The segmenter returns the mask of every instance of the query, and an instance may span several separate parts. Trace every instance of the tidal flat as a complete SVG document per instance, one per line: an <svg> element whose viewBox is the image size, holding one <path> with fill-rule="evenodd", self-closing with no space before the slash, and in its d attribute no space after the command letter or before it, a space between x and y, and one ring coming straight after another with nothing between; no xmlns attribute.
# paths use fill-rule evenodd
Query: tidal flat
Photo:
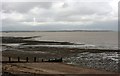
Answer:
<svg viewBox="0 0 120 76"><path fill-rule="evenodd" d="M46 60L48 59L61 58L62 56L63 60L62 64L70 65L70 66L72 65L78 68L84 68L93 69L101 71L108 73L109 72L114 73L118 73L118 71L119 51L118 49L102 48L96 48L95 46L87 45L83 43L69 42L65 41L61 41L45 40L35 40L38 38L43 36L29 36L25 37L21 36L17 37L13 36L3 36L2 38L1 36L2 42L2 51L3 61L9 60L8 59L8 57L10 57L14 60L17 60L18 57L20 57L20 59L24 61L26 57L29 57L29 61L33 61L33 58L36 57L37 57L37 61L41 61L41 59L45 59Z"/></svg>

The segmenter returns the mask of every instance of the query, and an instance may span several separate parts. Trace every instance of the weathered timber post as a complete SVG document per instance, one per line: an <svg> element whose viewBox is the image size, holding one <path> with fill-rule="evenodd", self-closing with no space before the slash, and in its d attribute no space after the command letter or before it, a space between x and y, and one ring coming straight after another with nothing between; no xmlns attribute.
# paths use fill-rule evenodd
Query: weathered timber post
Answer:
<svg viewBox="0 0 120 76"><path fill-rule="evenodd" d="M42 61L43 63L43 58Z"/></svg>
<svg viewBox="0 0 120 76"><path fill-rule="evenodd" d="M26 57L26 62L28 62L28 57Z"/></svg>
<svg viewBox="0 0 120 76"><path fill-rule="evenodd" d="M18 57L18 62L20 62L20 57Z"/></svg>
<svg viewBox="0 0 120 76"><path fill-rule="evenodd" d="M57 61L56 57L54 61L53 59L53 62L57 62Z"/></svg>
<svg viewBox="0 0 120 76"><path fill-rule="evenodd" d="M60 60L62 63L63 61L62 56Z"/></svg>
<svg viewBox="0 0 120 76"><path fill-rule="evenodd" d="M36 62L36 57L34 57L34 62Z"/></svg>
<svg viewBox="0 0 120 76"><path fill-rule="evenodd" d="M11 62L11 57L9 57L9 62Z"/></svg>
<svg viewBox="0 0 120 76"><path fill-rule="evenodd" d="M48 63L49 62L52 60L48 59Z"/></svg>

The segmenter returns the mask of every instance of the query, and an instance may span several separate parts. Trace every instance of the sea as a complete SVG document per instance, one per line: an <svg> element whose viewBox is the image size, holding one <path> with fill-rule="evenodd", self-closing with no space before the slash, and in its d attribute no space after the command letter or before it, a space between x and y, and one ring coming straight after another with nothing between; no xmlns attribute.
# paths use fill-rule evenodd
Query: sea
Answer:
<svg viewBox="0 0 120 76"><path fill-rule="evenodd" d="M36 40L43 41L43 40L48 41L64 41L71 42L79 44L85 44L85 46L89 46L93 47L111 49L118 49L118 32L4 32L3 31L2 36L9 36L20 37L35 36L40 36L34 39Z"/></svg>
<svg viewBox="0 0 120 76"><path fill-rule="evenodd" d="M3 31L2 36L23 37L39 36L33 39L35 40L42 41L53 41L70 42L78 44L85 44L83 45L39 45L39 46L56 47L67 47L71 48L69 47L76 48L85 48L92 49L90 48L94 49L92 48L99 49L107 49L116 50L120 49L118 47L118 32L112 32L114 31L108 32L45 32L41 31L43 32L4 32ZM111 71L118 72L119 68L118 69L119 57L119 53L115 52L108 52L96 53L86 52L82 52L84 53L79 53L74 55L74 54L69 57L64 58L64 61L68 64L78 65L81 66L89 68L102 69L107 71Z"/></svg>

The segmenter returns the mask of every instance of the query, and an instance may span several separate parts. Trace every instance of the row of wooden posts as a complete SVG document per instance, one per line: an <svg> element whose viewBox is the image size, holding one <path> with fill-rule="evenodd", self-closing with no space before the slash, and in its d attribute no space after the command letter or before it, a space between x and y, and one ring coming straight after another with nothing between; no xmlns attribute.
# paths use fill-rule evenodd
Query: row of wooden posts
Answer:
<svg viewBox="0 0 120 76"><path fill-rule="evenodd" d="M63 61L62 58L58 58L60 59L56 58L54 59L50 59L46 60L42 59L41 62L62 62ZM37 61L37 58L35 56L33 59L33 62L38 62L40 61ZM17 62L21 62L20 59L20 57L17 57ZM29 62L29 58L27 56L26 58L26 62ZM9 62L12 62L11 57L9 57Z"/></svg>

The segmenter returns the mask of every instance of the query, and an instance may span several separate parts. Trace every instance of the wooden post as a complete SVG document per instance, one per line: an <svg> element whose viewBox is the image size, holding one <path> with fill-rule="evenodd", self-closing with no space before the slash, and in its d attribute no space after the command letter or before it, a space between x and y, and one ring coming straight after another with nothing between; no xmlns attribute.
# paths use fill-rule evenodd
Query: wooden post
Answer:
<svg viewBox="0 0 120 76"><path fill-rule="evenodd" d="M11 57L9 57L9 62L11 62Z"/></svg>
<svg viewBox="0 0 120 76"><path fill-rule="evenodd" d="M60 58L61 62L63 61L61 56L61 60Z"/></svg>
<svg viewBox="0 0 120 76"><path fill-rule="evenodd" d="M34 62L36 62L36 57L34 57Z"/></svg>
<svg viewBox="0 0 120 76"><path fill-rule="evenodd" d="M28 57L26 57L26 62L28 62Z"/></svg>
<svg viewBox="0 0 120 76"><path fill-rule="evenodd" d="M18 57L18 62L20 62L20 57Z"/></svg>
<svg viewBox="0 0 120 76"><path fill-rule="evenodd" d="M50 59L48 59L48 62L50 62Z"/></svg>
<svg viewBox="0 0 120 76"><path fill-rule="evenodd" d="M55 57L55 61L54 59L53 62L57 62L58 61Z"/></svg>
<svg viewBox="0 0 120 76"><path fill-rule="evenodd" d="M43 58L42 61L43 63Z"/></svg>

